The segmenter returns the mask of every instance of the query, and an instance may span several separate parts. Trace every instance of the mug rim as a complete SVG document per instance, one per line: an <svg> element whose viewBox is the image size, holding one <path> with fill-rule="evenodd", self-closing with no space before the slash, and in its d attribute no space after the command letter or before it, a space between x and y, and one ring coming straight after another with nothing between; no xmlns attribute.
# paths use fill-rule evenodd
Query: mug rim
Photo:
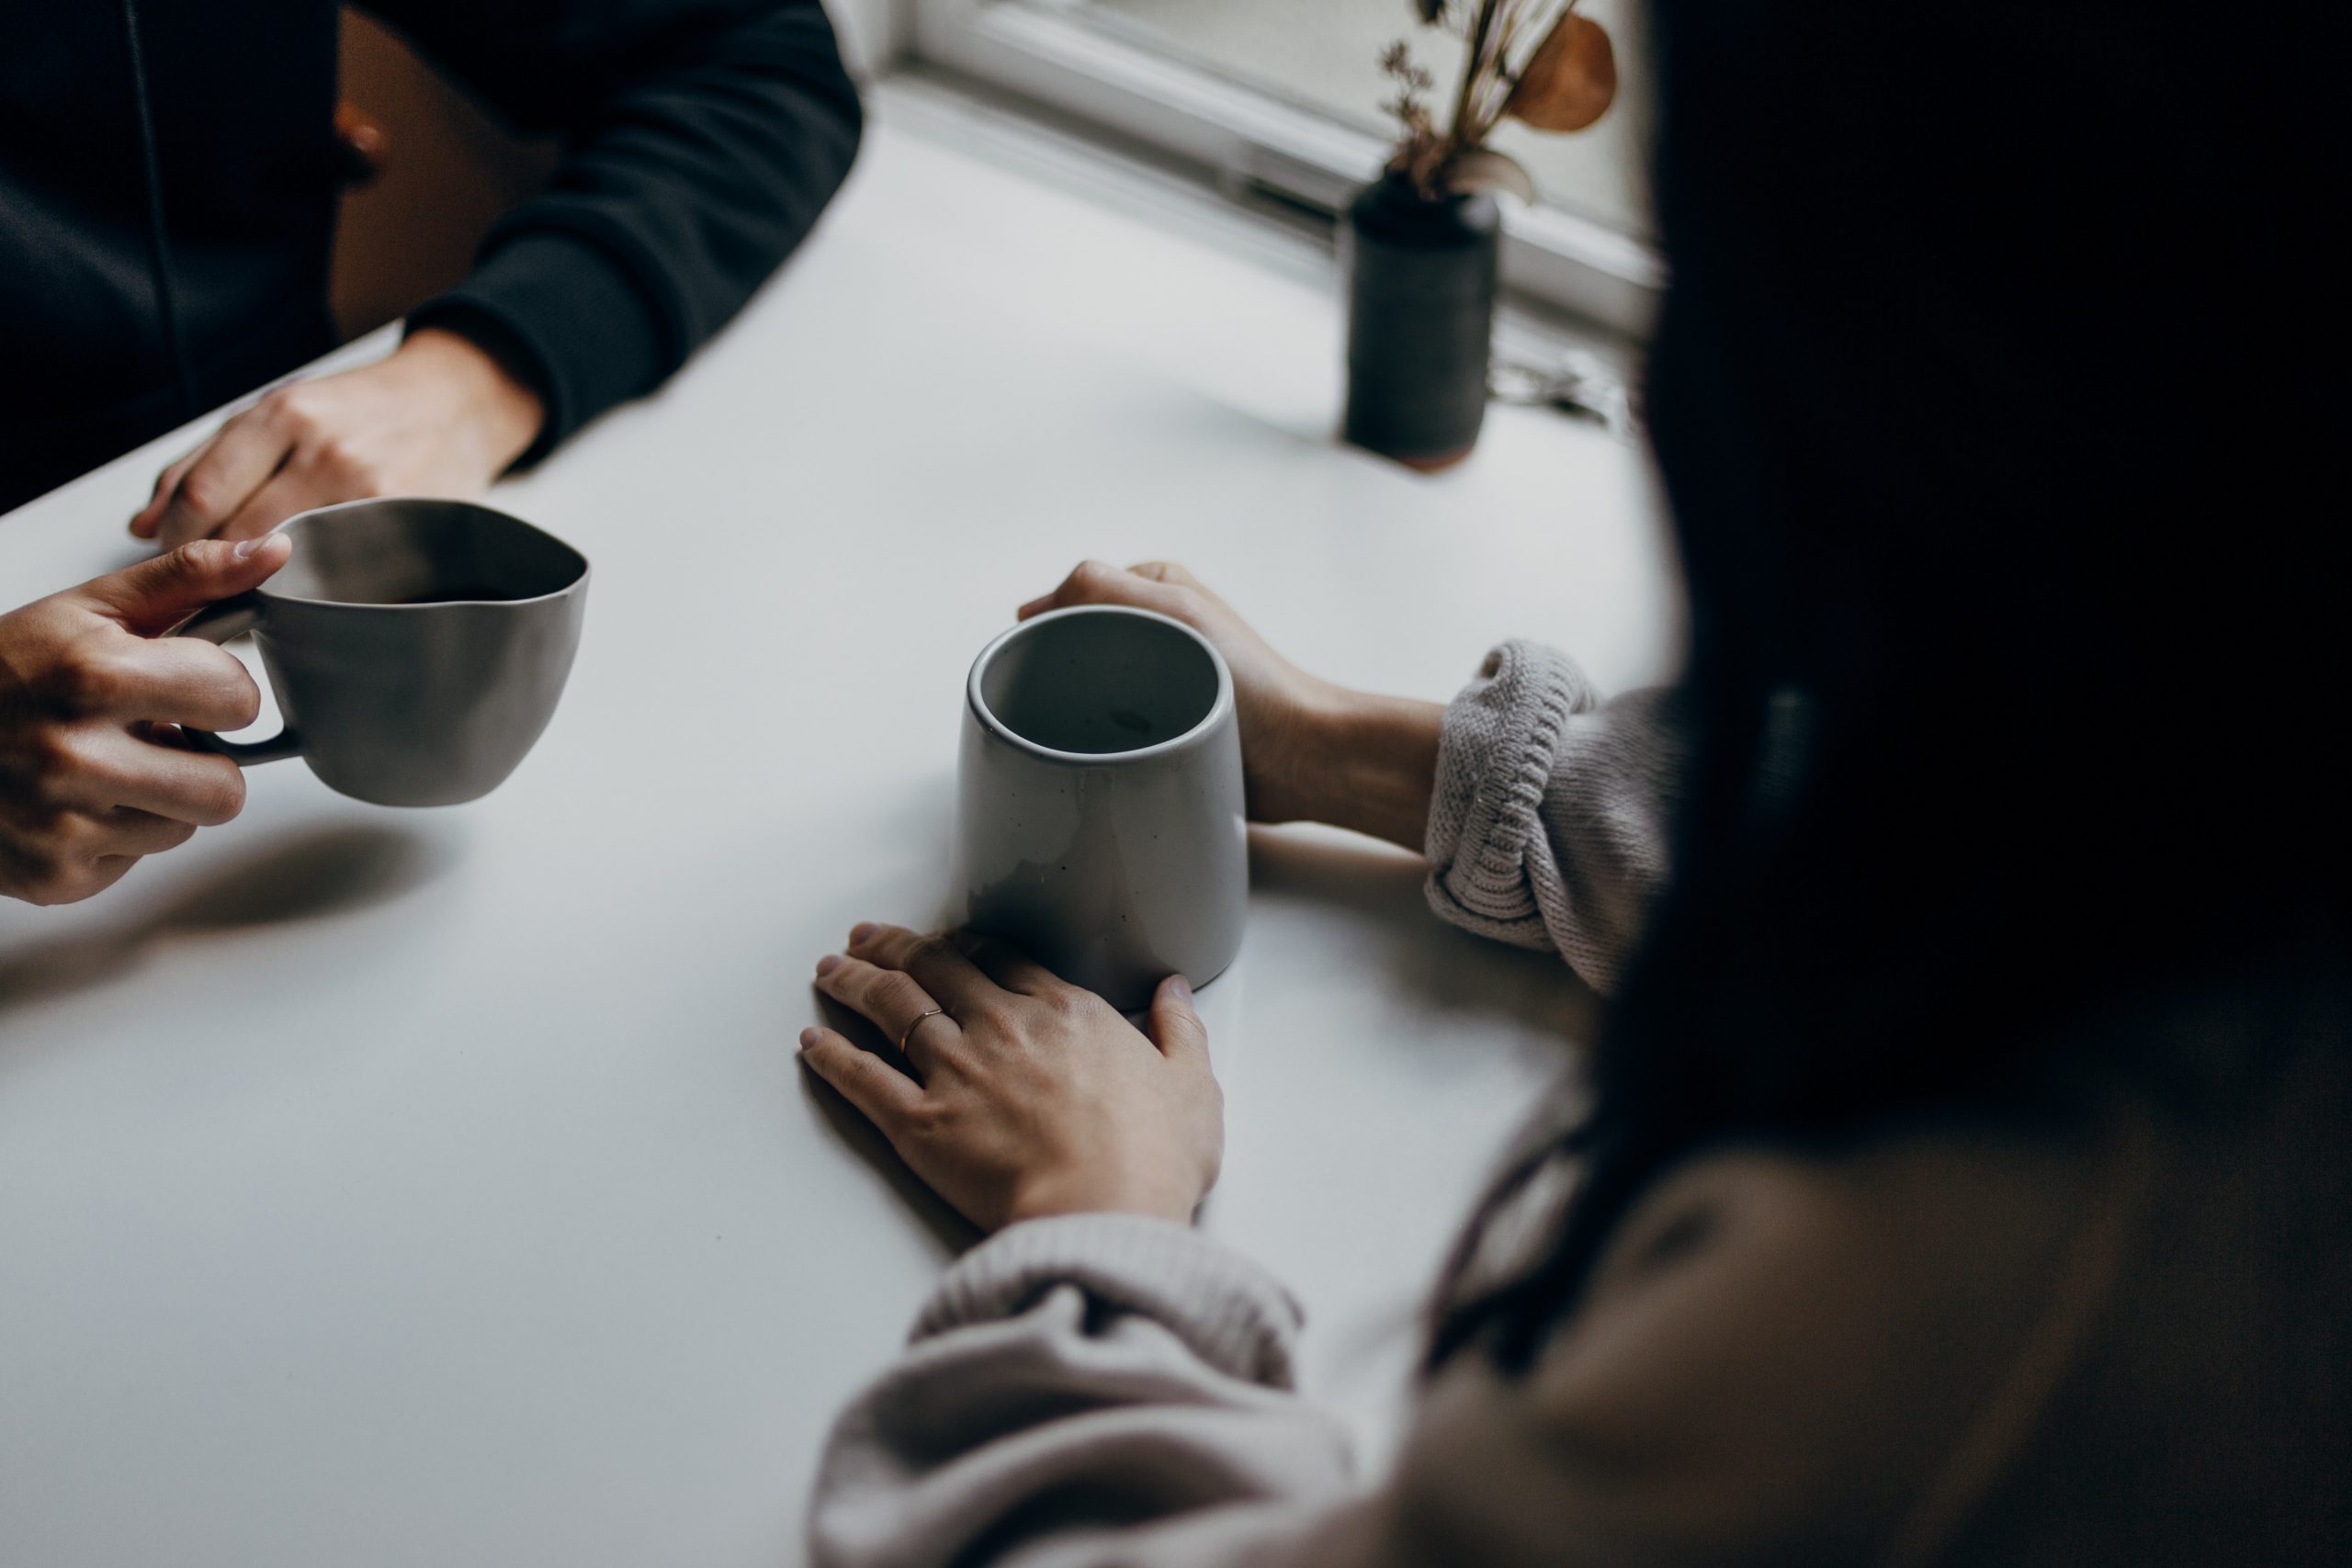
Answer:
<svg viewBox="0 0 2352 1568"><path fill-rule="evenodd" d="M419 504L460 508L486 514L533 533L568 553L578 564L578 574L562 587L526 598L438 600L426 604L382 604L351 600L323 599L273 590L274 577L251 591L256 594L283 604L345 610L408 612L435 610L453 606L530 605L557 599L579 590L589 581L592 568L587 557L574 546L530 522L501 509L462 498L417 495L367 497L311 508L289 516L270 530L272 536L326 514L362 508Z"/></svg>
<svg viewBox="0 0 2352 1568"><path fill-rule="evenodd" d="M1077 766L1114 766L1162 756L1197 743L1232 712L1235 701L1230 670L1221 653L1206 637L1186 623L1160 613L1126 605L1094 604L1062 607L1019 622L992 637L975 659L967 678L967 709L993 736L1032 756L1046 761ZM1169 739L1132 750L1109 752L1076 752L1046 746L1015 732L993 712L981 695L981 682L990 663L1005 646L1042 624L1061 618L1101 615L1123 615L1154 621L1177 629L1208 655L1216 677L1216 694L1208 710L1193 726Z"/></svg>

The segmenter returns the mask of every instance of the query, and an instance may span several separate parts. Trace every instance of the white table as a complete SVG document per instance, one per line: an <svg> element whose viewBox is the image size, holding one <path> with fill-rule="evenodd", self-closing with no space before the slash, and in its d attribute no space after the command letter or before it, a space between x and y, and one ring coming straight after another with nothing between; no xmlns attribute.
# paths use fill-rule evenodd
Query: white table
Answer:
<svg viewBox="0 0 2352 1568"><path fill-rule="evenodd" d="M1183 558L1307 665L1353 683L1447 696L1501 634L1558 640L1611 686L1658 678L1673 658L1676 592L1644 463L1611 436L1547 413L1498 409L1471 464L1426 479L1334 444L1340 321L1330 280L1269 266L1189 218L1113 210L885 107L850 189L803 257L660 397L608 419L498 501L576 542L596 564L584 643L561 712L517 775L473 807L401 814L334 796L295 762L255 770L244 816L73 908L0 908L0 1562L34 1568L753 1566L797 1562L806 1485L831 1412L890 1352L957 1236L795 1063L811 964L857 918L939 916L961 676L982 641L1080 557ZM1245 954L1203 998L1229 1105L1228 1164L1204 1223L1287 1277L1310 1313L1304 1381L1358 1423L1375 1462L1402 1410L1424 1286L1500 1141L1592 1020L1592 1000L1554 961L1472 941L1426 913L1417 861L1330 831L1260 833ZM0 592L13 604L131 558L121 527L174 444L163 441L0 521Z"/></svg>

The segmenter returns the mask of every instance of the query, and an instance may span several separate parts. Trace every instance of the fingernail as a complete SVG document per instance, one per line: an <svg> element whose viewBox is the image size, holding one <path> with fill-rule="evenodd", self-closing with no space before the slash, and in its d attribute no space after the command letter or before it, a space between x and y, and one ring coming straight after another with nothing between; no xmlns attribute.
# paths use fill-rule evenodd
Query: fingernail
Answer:
<svg viewBox="0 0 2352 1568"><path fill-rule="evenodd" d="M1193 997L1193 989L1185 976L1181 974L1170 976L1168 984L1179 999L1189 1004Z"/></svg>
<svg viewBox="0 0 2352 1568"><path fill-rule="evenodd" d="M853 927L849 934L850 941L854 943L864 942L874 933L877 927L875 922L861 922Z"/></svg>
<svg viewBox="0 0 2352 1568"><path fill-rule="evenodd" d="M233 555L240 559L248 558L259 549L271 536L266 534L241 541L234 547Z"/></svg>
<svg viewBox="0 0 2352 1568"><path fill-rule="evenodd" d="M821 1030L812 1027L802 1031L798 1037L799 1045L804 1051L813 1046L821 1037Z"/></svg>
<svg viewBox="0 0 2352 1568"><path fill-rule="evenodd" d="M829 953L819 959L816 967L816 973L820 976L827 975L842 964L843 960L842 956Z"/></svg>

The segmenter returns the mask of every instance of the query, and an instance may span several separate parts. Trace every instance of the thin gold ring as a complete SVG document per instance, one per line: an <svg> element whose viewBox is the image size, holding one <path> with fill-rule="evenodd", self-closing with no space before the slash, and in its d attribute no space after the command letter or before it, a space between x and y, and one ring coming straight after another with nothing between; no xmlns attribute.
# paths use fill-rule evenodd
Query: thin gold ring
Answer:
<svg viewBox="0 0 2352 1568"><path fill-rule="evenodd" d="M945 1009L933 1005L918 1015L902 1032L898 1043L900 1054L904 1055L912 1034L922 1022L933 1016L945 1016Z"/></svg>

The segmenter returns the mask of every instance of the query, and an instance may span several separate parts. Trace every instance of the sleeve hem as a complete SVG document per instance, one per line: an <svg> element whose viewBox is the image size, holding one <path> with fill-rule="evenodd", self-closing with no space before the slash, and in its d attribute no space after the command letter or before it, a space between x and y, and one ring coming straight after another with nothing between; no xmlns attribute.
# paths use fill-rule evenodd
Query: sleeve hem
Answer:
<svg viewBox="0 0 2352 1568"><path fill-rule="evenodd" d="M1285 1290L1255 1264L1184 1225L1136 1215L1090 1213L1047 1217L1012 1225L966 1255L948 1270L917 1321L911 1337L916 1342L971 1325L1015 1315L1057 1286L1071 1284L1116 1307L1150 1317L1177 1334L1194 1352L1227 1374L1272 1388L1290 1389L1295 1376L1293 1348L1304 1314Z"/></svg>
<svg viewBox="0 0 2352 1568"><path fill-rule="evenodd" d="M435 324L471 334L488 328L486 347L503 352L535 378L547 408L541 434L516 466L537 462L582 425L612 406L651 389L675 363L675 329L623 265L589 238L563 231L533 230L496 243L465 281L411 313L409 330Z"/></svg>
<svg viewBox="0 0 2352 1568"><path fill-rule="evenodd" d="M1596 695L1589 681L1566 654L1515 638L1491 652L1480 676L1448 707L1442 729L1438 775L1426 849L1431 867L1428 894L1438 912L1488 935L1533 946L1551 945L1524 873L1528 836L1536 831L1552 761L1569 716L1591 708Z"/></svg>

